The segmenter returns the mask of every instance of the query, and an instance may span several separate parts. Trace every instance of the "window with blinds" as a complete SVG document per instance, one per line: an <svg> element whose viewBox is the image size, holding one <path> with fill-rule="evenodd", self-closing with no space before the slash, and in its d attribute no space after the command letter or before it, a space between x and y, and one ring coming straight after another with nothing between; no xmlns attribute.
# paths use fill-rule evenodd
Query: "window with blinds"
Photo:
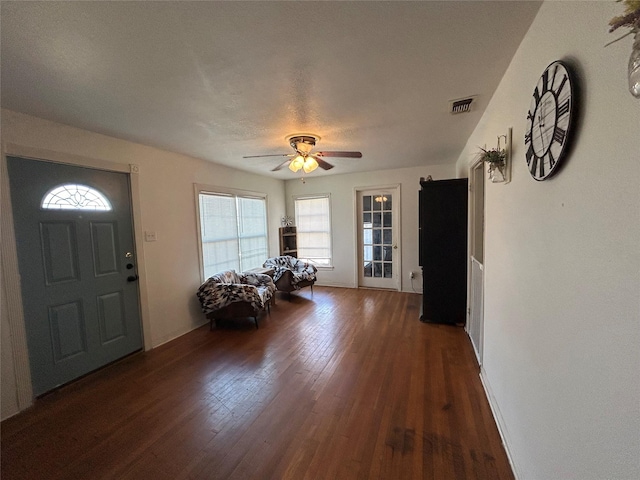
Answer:
<svg viewBox="0 0 640 480"><path fill-rule="evenodd" d="M239 272L262 266L268 255L268 240L266 210L266 198L245 196L231 194L206 192L200 191L199 197L200 233L204 279L224 270L235 270Z"/></svg>
<svg viewBox="0 0 640 480"><path fill-rule="evenodd" d="M321 195L323 196L303 197L298 197L294 199L295 207L295 220L297 228L297 240L298 258L302 259L318 266L332 266L330 206L330 200L329 195Z"/></svg>

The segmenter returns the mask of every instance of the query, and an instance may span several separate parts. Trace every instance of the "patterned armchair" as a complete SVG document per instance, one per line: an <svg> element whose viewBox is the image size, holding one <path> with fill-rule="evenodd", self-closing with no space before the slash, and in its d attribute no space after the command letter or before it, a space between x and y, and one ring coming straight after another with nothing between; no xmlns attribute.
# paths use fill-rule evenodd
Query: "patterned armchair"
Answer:
<svg viewBox="0 0 640 480"><path fill-rule="evenodd" d="M214 321L218 326L218 320L237 317L253 317L258 329L258 316L265 306L270 313L269 303L276 289L274 282L268 275L248 272L244 273L238 273L233 270L228 270L214 275L208 279L198 288L197 295L203 311L210 322L210 326L212 330Z"/></svg>
<svg viewBox="0 0 640 480"><path fill-rule="evenodd" d="M316 267L306 262L290 256L278 256L266 260L263 266L266 268L273 268L275 272L273 278L276 286L279 291L290 293L303 287L310 286L313 294L313 285L316 281Z"/></svg>

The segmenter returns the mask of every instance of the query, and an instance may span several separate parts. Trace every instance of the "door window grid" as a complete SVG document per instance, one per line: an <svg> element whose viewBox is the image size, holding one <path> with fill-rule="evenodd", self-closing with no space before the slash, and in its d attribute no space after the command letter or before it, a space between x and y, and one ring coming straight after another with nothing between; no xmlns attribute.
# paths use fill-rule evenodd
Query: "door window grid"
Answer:
<svg viewBox="0 0 640 480"><path fill-rule="evenodd" d="M393 244L392 215L392 194L387 194L363 195L362 222L363 248L363 277L376 277L393 278L392 253Z"/></svg>
<svg viewBox="0 0 640 480"><path fill-rule="evenodd" d="M200 216L200 230L204 279L225 270L245 271L252 268L261 267L264 261L268 256L268 243L266 213L266 198L246 197L235 195L199 192Z"/></svg>
<svg viewBox="0 0 640 480"><path fill-rule="evenodd" d="M41 206L44 209L71 210L84 210L111 211L112 207L108 199L100 192L90 187L79 184L64 184L54 188L47 193L42 201Z"/></svg>

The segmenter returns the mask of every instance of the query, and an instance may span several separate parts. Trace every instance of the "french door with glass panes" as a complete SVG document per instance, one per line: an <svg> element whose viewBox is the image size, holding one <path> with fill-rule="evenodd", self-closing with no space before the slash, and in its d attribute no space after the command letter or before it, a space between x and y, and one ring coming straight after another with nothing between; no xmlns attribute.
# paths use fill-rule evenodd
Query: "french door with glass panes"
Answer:
<svg viewBox="0 0 640 480"><path fill-rule="evenodd" d="M400 290L399 259L399 230L398 226L399 188L394 186L389 188L377 188L373 190L362 190L357 192L358 216L358 284L362 287L393 289Z"/></svg>

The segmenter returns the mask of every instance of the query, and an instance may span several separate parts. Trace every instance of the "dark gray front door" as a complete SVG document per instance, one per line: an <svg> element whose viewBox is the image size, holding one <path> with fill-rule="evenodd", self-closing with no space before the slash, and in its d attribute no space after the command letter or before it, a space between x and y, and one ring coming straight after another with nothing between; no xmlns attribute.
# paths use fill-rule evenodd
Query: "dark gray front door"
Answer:
<svg viewBox="0 0 640 480"><path fill-rule="evenodd" d="M142 342L130 196L129 179L127 174L18 158L7 157L27 338L34 394L39 395L142 348Z"/></svg>

